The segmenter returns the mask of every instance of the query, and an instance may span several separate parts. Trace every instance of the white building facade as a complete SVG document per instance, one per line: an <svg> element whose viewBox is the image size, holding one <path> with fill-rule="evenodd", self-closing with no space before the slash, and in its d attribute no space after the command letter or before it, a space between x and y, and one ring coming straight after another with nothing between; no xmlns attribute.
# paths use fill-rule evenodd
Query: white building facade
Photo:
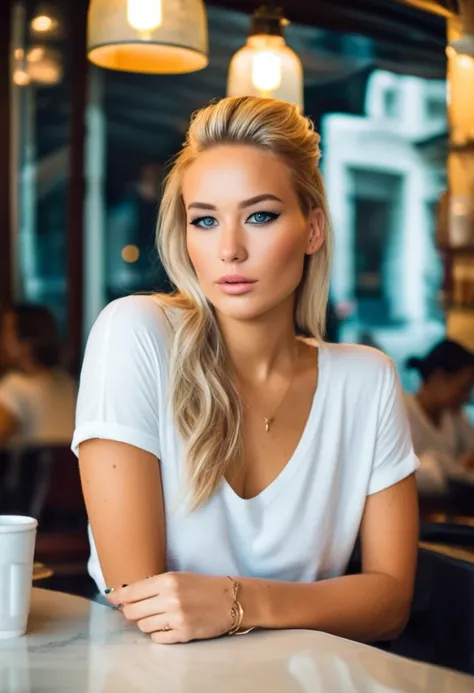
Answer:
<svg viewBox="0 0 474 693"><path fill-rule="evenodd" d="M446 85L444 81L432 81L377 71L369 79L364 116L329 114L323 120L323 167L335 236L335 248L331 292L331 299L337 311L339 306L352 307L348 318L342 322L340 340L352 342L368 340L377 344L394 358L403 375L403 362L408 355L425 352L445 333L444 319L437 302L442 273L441 262L435 247L435 212L440 194L446 187L446 167L436 166L424 156L420 143L446 131Z"/></svg>

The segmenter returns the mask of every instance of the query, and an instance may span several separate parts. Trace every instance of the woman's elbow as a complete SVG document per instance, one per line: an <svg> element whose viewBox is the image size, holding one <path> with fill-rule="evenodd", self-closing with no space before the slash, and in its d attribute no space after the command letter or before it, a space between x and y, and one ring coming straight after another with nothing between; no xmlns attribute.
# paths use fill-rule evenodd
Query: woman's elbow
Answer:
<svg viewBox="0 0 474 693"><path fill-rule="evenodd" d="M380 640L385 641L395 640L402 634L409 621L411 610L412 596L408 597L404 597L397 600L389 614L387 613L386 629Z"/></svg>

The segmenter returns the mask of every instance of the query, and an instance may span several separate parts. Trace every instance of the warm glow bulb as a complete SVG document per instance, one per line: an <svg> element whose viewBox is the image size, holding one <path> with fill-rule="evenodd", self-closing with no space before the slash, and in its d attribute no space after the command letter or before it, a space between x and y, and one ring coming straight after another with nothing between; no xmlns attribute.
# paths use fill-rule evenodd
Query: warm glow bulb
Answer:
<svg viewBox="0 0 474 693"><path fill-rule="evenodd" d="M256 51L252 59L252 82L256 89L263 92L272 92L279 88L281 84L281 58L273 52L268 50L260 50Z"/></svg>
<svg viewBox="0 0 474 693"><path fill-rule="evenodd" d="M46 15L38 15L32 20L31 24L31 28L36 32L42 33L50 31L53 27L54 23L52 18Z"/></svg>
<svg viewBox="0 0 474 693"><path fill-rule="evenodd" d="M127 20L131 27L139 31L151 31L159 27L162 23L162 0L128 0L127 5Z"/></svg>
<svg viewBox="0 0 474 693"><path fill-rule="evenodd" d="M122 259L126 262L132 264L136 262L140 258L140 253L139 248L135 245L127 245L122 248L121 255Z"/></svg>
<svg viewBox="0 0 474 693"><path fill-rule="evenodd" d="M30 82L30 78L27 72L23 70L19 69L13 73L13 79L14 83L18 86L27 86Z"/></svg>
<svg viewBox="0 0 474 693"><path fill-rule="evenodd" d="M37 46L30 49L27 54L27 58L28 62L33 63L40 61L44 56L45 51L42 47L38 46Z"/></svg>
<svg viewBox="0 0 474 693"><path fill-rule="evenodd" d="M458 56L458 62L459 66L465 69L471 69L474 65L474 60L471 56L463 54L462 54Z"/></svg>

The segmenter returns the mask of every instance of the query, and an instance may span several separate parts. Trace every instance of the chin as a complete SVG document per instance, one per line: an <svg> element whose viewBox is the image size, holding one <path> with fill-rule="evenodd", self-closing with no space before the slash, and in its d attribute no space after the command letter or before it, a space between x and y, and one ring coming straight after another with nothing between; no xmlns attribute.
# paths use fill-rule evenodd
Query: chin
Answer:
<svg viewBox="0 0 474 693"><path fill-rule="evenodd" d="M249 297L241 297L230 297L224 300L211 301L217 313L222 315L230 319L240 321L251 321L257 319L275 306L262 305L262 302Z"/></svg>

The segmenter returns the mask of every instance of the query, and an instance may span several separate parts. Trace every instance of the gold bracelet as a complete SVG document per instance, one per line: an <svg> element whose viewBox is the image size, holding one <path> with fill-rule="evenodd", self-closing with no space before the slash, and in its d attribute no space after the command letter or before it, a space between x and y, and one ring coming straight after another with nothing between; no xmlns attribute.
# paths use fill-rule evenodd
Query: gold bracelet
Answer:
<svg viewBox="0 0 474 693"><path fill-rule="evenodd" d="M240 583L234 580L232 577L228 576L233 584L233 605L231 609L232 623L231 627L227 633L227 635L243 635L248 633L255 628L251 627L245 630L240 630L241 625L244 617L244 612L241 604L238 600L238 594L240 587Z"/></svg>

